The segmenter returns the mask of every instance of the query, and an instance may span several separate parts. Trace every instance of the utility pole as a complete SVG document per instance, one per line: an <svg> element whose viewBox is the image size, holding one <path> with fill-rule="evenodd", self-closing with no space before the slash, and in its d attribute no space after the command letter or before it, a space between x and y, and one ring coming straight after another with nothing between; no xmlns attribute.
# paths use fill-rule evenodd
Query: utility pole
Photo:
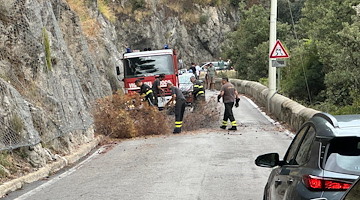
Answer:
<svg viewBox="0 0 360 200"><path fill-rule="evenodd" d="M276 33L277 13L277 0L271 0L271 4L270 23L270 27L269 46L269 54L270 54L276 42ZM272 60L277 60L269 57L269 74L268 81L269 85L268 104L268 110L270 110L270 106L269 108L271 98L273 97L276 92L276 67L272 67Z"/></svg>

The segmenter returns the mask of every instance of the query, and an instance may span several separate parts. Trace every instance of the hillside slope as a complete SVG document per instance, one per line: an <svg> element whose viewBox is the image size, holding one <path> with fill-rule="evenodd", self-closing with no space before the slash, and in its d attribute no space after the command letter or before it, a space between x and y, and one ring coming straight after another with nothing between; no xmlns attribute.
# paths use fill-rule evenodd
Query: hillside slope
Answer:
<svg viewBox="0 0 360 200"><path fill-rule="evenodd" d="M141 49L145 47L160 48L166 44L177 49L184 62L213 60L219 56L220 43L224 40L226 33L235 28L238 21L237 8L230 4L214 5L210 2L195 4L190 1L179 2L171 0L156 1L126 0L119 1L95 0L0 0L0 125L0 148L2 155L0 165L1 177L8 177L13 166L6 150L19 155L37 169L58 158L56 154L65 155L71 153L79 145L94 140L93 118L91 114L93 102L97 99L111 94L122 87L121 78L115 76L115 66L122 67L121 56L126 47Z"/></svg>

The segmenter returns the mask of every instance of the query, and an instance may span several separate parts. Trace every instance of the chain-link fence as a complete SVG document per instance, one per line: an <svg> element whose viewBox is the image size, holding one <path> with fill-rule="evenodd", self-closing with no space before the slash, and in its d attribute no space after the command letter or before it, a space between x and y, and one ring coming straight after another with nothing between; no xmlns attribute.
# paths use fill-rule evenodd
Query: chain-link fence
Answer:
<svg viewBox="0 0 360 200"><path fill-rule="evenodd" d="M46 7L50 7L57 4L51 4L52 1L46 2L19 0L0 0L0 78L9 84L7 85L1 83L0 94L0 100L7 96L11 99L9 105L0 105L0 113L3 106L10 111L7 114L1 113L0 114L0 151L35 145L41 142L47 142L66 135L70 133L80 134L89 129L93 124L93 120L87 110L85 103L81 99L86 99L79 94L81 83L75 78L76 74L61 74L69 80L64 81L52 74L46 74L48 79L53 79L52 81L42 79L43 74L52 69L46 69L47 60L53 65L59 59L67 60L58 53L56 59L45 49L45 43L50 41L44 41L44 33L47 31L55 32L55 28L51 21L53 16L47 9L41 9L39 5ZM77 88L58 99L51 99L51 96L56 96L56 92L63 87L72 87ZM25 105L24 108L18 108L15 98L21 101L24 99L31 101L29 105ZM11 94L8 94L9 87L13 87L21 94L15 97ZM32 105L40 109L45 109L40 111L23 111ZM59 15L60 11L60 6L52 8L54 13ZM60 83L67 82L71 82L71 86L67 85L62 87ZM55 47L60 45L54 40L51 44ZM70 93L74 95L71 100L66 98ZM15 112L23 112L16 116ZM59 102L66 101L65 105ZM62 65L70 65L68 62ZM39 82L35 82L38 78Z"/></svg>
<svg viewBox="0 0 360 200"><path fill-rule="evenodd" d="M20 124L15 121L10 125L7 124L9 123L6 123L4 118L0 118L0 151L5 150L10 150L22 147L35 145L41 142L40 138L38 137L31 138L22 136L16 129L18 129L17 125L18 126L22 126Z"/></svg>
<svg viewBox="0 0 360 200"><path fill-rule="evenodd" d="M0 151L18 149L16 148L31 146L36 145L42 142L46 143L57 138L64 136L70 133L80 134L89 129L93 124L93 120L89 118L85 120L81 123L77 122L59 126L54 133L48 132L39 132L39 134L34 134L26 133L25 136L19 133L18 127L21 122L13 121L11 123L7 122L4 118L0 118ZM76 131L81 131L79 132Z"/></svg>

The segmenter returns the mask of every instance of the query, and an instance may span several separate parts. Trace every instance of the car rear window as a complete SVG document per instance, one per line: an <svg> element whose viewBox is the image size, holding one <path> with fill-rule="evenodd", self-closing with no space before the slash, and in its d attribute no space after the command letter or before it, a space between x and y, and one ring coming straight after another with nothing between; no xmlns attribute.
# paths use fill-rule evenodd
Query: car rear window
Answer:
<svg viewBox="0 0 360 200"><path fill-rule="evenodd" d="M330 171L349 174L360 175L360 138L354 137L348 137L344 138L336 138L330 141L327 157L324 169Z"/></svg>

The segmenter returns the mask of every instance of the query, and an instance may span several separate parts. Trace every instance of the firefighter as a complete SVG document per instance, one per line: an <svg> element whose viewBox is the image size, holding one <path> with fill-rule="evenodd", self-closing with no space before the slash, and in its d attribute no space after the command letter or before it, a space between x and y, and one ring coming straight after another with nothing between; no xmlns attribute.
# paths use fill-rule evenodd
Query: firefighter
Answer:
<svg viewBox="0 0 360 200"><path fill-rule="evenodd" d="M152 89L148 85L143 83L140 78L135 81L136 86L141 88L139 92L142 97L144 97L145 100L148 101L148 102L150 106L154 106L155 104L155 97L154 97Z"/></svg>
<svg viewBox="0 0 360 200"><path fill-rule="evenodd" d="M190 80L193 84L193 90L192 95L193 93L194 110L201 106L201 104L204 104L205 102L205 92L204 88L202 84L199 80L197 80L195 76L192 76L190 79Z"/></svg>
<svg viewBox="0 0 360 200"><path fill-rule="evenodd" d="M230 83L227 77L223 77L225 78L222 78L222 84L223 84L221 88L220 93L218 96L218 103L222 97L225 108L222 126L219 127L226 130L227 125L227 121L230 120L231 124L232 127L227 130L237 130L237 123L234 117L232 109L235 102L235 107L239 107L239 102L240 100L239 95L235 88L233 84Z"/></svg>
<svg viewBox="0 0 360 200"><path fill-rule="evenodd" d="M152 85L152 88L155 99L155 105L158 105L158 97L164 92L162 88L161 87L161 81L165 79L165 74L160 74L155 80Z"/></svg>
<svg viewBox="0 0 360 200"><path fill-rule="evenodd" d="M180 133L183 121L183 118L186 104L186 100L183 94L179 88L175 87L172 83L168 83L167 86L167 88L171 90L172 96L172 97L166 105L168 106L172 104L175 100L175 127L173 133L176 134Z"/></svg>

